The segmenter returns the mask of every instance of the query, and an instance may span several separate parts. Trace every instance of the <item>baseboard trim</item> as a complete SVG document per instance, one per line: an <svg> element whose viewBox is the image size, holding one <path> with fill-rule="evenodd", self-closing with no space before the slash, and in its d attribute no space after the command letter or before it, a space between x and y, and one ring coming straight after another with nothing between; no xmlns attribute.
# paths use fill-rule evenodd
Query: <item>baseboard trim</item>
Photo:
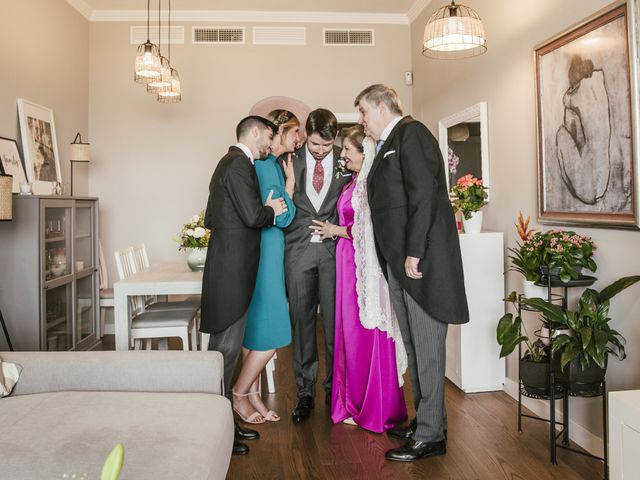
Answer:
<svg viewBox="0 0 640 480"><path fill-rule="evenodd" d="M581 425L570 419L569 426L570 439L578 445L593 455L599 456L603 456L603 440L599 437L588 430ZM549 409L547 401L529 398L523 396L522 401L523 405L536 415L547 419L549 415ZM516 400L518 399L518 383L508 378L505 380L504 391ZM561 409L556 408L556 418L562 422L562 413Z"/></svg>

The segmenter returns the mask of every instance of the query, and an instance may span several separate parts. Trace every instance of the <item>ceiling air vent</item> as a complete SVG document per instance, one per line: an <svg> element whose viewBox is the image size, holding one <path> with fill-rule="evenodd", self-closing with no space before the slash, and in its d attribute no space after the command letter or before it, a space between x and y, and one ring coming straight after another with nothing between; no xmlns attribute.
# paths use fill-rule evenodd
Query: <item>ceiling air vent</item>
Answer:
<svg viewBox="0 0 640 480"><path fill-rule="evenodd" d="M130 44L137 45L144 43L147 39L147 26L132 26L130 29ZM184 26L171 26L171 44L184 44ZM158 35L159 30L157 26L155 27L150 27L149 32L149 38L151 42L157 44L159 44ZM169 31L167 26L163 26L161 30L161 44L166 44L168 40L168 35Z"/></svg>
<svg viewBox="0 0 640 480"><path fill-rule="evenodd" d="M306 45L306 27L253 27L253 43L259 45Z"/></svg>
<svg viewBox="0 0 640 480"><path fill-rule="evenodd" d="M374 30L370 29L363 30L347 29L324 29L323 32L325 46L374 46Z"/></svg>
<svg viewBox="0 0 640 480"><path fill-rule="evenodd" d="M193 27L193 44L245 44L245 31L244 27Z"/></svg>

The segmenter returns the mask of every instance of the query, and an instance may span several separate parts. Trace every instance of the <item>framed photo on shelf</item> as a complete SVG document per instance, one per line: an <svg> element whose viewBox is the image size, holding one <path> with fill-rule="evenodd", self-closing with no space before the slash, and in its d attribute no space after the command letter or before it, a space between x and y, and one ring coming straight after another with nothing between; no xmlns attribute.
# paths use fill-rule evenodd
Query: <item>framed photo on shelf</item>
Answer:
<svg viewBox="0 0 640 480"><path fill-rule="evenodd" d="M637 0L620 0L535 48L539 222L543 223L637 229L640 223L639 174L638 94L637 61Z"/></svg>
<svg viewBox="0 0 640 480"><path fill-rule="evenodd" d="M27 182L25 170L20 157L16 141L8 138L0 137L0 173L4 173L13 176L13 184L12 193L19 193L20 189L20 184Z"/></svg>
<svg viewBox="0 0 640 480"><path fill-rule="evenodd" d="M48 108L23 99L17 99L18 111L25 166L28 179L32 182L33 194L51 195L56 182L62 181L53 114L52 110Z"/></svg>

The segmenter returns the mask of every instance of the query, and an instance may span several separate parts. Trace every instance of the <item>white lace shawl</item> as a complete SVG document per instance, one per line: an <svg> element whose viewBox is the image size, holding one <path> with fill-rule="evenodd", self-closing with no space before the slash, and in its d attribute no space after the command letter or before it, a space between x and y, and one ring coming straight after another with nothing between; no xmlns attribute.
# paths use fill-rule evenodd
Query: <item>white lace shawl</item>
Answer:
<svg viewBox="0 0 640 480"><path fill-rule="evenodd" d="M351 230L355 255L356 277L356 287L361 323L367 330L376 328L387 333L387 337L392 338L395 345L397 372L399 385L403 385L403 374L407 367L408 362L396 315L392 305L387 282L381 270L376 252L373 228L367 195L367 177L375 156L375 142L367 136L363 141L364 155L364 161L361 170L357 176L352 198L352 204L354 211L354 223Z"/></svg>

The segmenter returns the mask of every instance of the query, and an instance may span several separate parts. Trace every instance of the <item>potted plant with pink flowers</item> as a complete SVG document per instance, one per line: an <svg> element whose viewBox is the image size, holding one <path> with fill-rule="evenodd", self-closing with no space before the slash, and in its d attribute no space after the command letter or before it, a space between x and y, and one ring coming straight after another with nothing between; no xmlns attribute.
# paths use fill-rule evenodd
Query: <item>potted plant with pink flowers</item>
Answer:
<svg viewBox="0 0 640 480"><path fill-rule="evenodd" d="M462 212L464 229L465 233L480 233L482 224L482 215L481 208L486 205L488 196L487 189L483 184L482 180L475 178L472 174L468 174L459 178L452 190L455 197L453 204L454 208Z"/></svg>

